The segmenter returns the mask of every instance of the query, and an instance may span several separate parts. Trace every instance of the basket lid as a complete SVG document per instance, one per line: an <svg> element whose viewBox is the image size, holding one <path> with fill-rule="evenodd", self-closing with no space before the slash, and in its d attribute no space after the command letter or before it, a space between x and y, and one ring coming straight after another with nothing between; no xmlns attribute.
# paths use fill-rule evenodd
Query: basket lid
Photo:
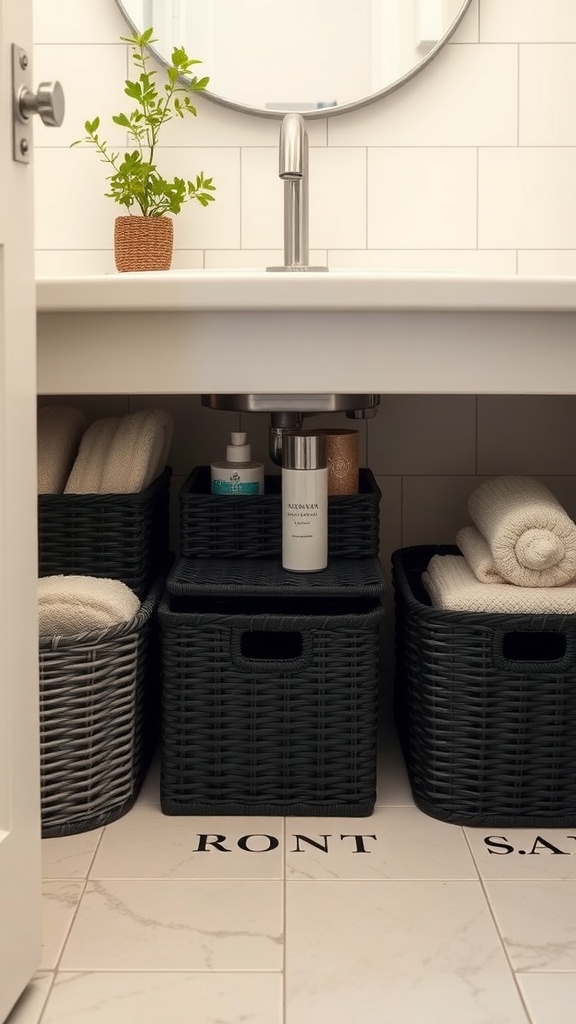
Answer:
<svg viewBox="0 0 576 1024"><path fill-rule="evenodd" d="M319 572L295 573L283 569L278 559L231 559L181 558L175 563L168 577L167 588L171 595L183 597L201 596L236 597L293 597L368 598L379 599L384 594L386 586L381 565L377 557L353 559L331 559L327 568Z"/></svg>

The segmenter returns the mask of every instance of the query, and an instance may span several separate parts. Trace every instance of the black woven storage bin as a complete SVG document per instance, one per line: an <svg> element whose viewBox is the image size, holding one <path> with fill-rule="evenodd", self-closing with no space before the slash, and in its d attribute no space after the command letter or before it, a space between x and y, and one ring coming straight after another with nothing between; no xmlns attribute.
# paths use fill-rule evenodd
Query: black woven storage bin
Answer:
<svg viewBox="0 0 576 1024"><path fill-rule="evenodd" d="M576 615L522 615L449 612L433 608L420 578L433 554L459 554L455 547L415 547L398 551L392 556L396 606L396 658L395 713L415 802L425 812L444 821L473 826L576 827Z"/></svg>
<svg viewBox="0 0 576 1024"><path fill-rule="evenodd" d="M158 737L161 666L156 610L166 581L164 574L155 583L132 621L105 630L72 637L44 637L40 639L40 728L42 837L58 837L88 831L116 820L131 808L137 796Z"/></svg>
<svg viewBox="0 0 576 1024"><path fill-rule="evenodd" d="M232 597L176 597L165 594L159 610L163 655L163 690L161 780L161 806L165 814L370 815L374 809L376 774L376 713L380 625L384 610L375 597L306 596L303 580L298 593L282 598L263 595Z"/></svg>
<svg viewBox="0 0 576 1024"><path fill-rule="evenodd" d="M381 566L378 558L331 560L326 569L317 572L301 573L285 571L277 559L261 559L250 562L244 559L212 560L180 558L176 561L167 578L167 590L172 596L186 597L193 596L229 598L282 598L286 599L351 598L378 600L384 595L385 585Z"/></svg>
<svg viewBox="0 0 576 1024"><path fill-rule="evenodd" d="M171 468L167 469L143 492L126 494L45 494L38 497L39 545L39 575L75 574L117 579L125 583L142 599L148 592L166 560L169 544L169 499Z"/></svg>
<svg viewBox="0 0 576 1024"><path fill-rule="evenodd" d="M194 469L180 489L181 551L184 557L217 558L271 558L281 556L281 476L266 476L264 495L211 495L210 490L210 467L202 466ZM379 508L381 492L371 471L362 467L359 471L359 494L332 496L328 498L328 533L329 553L331 557L348 558L377 556L379 547Z"/></svg>

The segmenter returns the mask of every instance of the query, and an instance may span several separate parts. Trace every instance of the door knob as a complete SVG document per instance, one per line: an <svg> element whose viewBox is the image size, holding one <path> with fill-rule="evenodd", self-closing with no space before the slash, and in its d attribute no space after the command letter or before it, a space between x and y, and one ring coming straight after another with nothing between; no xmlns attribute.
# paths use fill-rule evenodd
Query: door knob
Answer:
<svg viewBox="0 0 576 1024"><path fill-rule="evenodd" d="M63 123L65 111L65 100L62 86L59 81L42 82L35 93L25 86L21 86L18 95L18 107L20 116L25 122L34 114L38 114L45 125L59 127Z"/></svg>
<svg viewBox="0 0 576 1024"><path fill-rule="evenodd" d="M12 44L11 50L12 64L12 91L13 159L20 163L30 163L33 145L31 125L33 115L38 114L45 125L55 127L62 125L64 119L65 105L63 89L59 81L42 82L35 93L33 87L31 61L27 51L16 44Z"/></svg>

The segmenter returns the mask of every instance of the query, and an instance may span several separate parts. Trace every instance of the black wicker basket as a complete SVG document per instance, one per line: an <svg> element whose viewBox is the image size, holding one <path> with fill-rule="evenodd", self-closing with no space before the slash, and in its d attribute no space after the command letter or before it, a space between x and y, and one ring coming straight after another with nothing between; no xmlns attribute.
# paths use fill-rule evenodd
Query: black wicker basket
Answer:
<svg viewBox="0 0 576 1024"><path fill-rule="evenodd" d="M261 559L250 562L244 559L212 560L180 558L176 561L167 578L167 590L172 596L186 597L193 596L231 598L282 598L286 599L355 598L379 600L385 591L384 577L380 563L377 558L330 560L326 569L316 572L300 573L284 570L278 559Z"/></svg>
<svg viewBox="0 0 576 1024"><path fill-rule="evenodd" d="M116 820L131 808L137 796L159 736L161 662L156 611L165 584L165 572L155 583L132 621L101 631L70 637L41 637L39 646L40 690L41 819L43 837L61 837L91 830Z"/></svg>
<svg viewBox="0 0 576 1024"><path fill-rule="evenodd" d="M163 681L161 804L165 814L369 815L374 808L376 772L376 713L380 625L384 610L368 586L365 597L340 596L336 585L331 596L317 596L301 577L295 591L282 598L267 595L257 586L249 597L250 564L244 562L245 584L239 596L209 596L211 591L184 598L166 594L158 611L162 629ZM374 567L371 581L376 582L380 568Z"/></svg>
<svg viewBox="0 0 576 1024"><path fill-rule="evenodd" d="M433 554L459 554L455 547L414 547L395 552L392 558L396 605L396 658L395 713L415 802L425 812L444 821L473 826L576 827L576 615L522 615L449 612L433 608L420 578Z"/></svg>
<svg viewBox="0 0 576 1024"><path fill-rule="evenodd" d="M266 476L264 495L211 495L210 490L210 466L201 466L193 470L180 490L181 532L181 552L184 557L217 558L271 558L280 556L282 544L281 529L281 476ZM330 556L342 558L372 557L379 553L379 508L381 492L371 471L362 467L359 471L359 494L331 496L328 501L328 539Z"/></svg>
<svg viewBox="0 0 576 1024"><path fill-rule="evenodd" d="M169 500L171 469L167 468L150 486L140 493L118 494L40 494L38 501L39 541L39 575L77 574L121 580L141 598L145 596L165 563L169 546Z"/></svg>

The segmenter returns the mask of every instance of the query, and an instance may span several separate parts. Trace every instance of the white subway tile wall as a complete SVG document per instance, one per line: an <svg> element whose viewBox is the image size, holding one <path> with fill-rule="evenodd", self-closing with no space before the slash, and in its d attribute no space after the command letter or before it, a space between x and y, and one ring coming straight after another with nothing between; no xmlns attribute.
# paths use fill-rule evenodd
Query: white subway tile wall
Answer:
<svg viewBox="0 0 576 1024"><path fill-rule="evenodd" d="M477 150L471 147L454 148L418 147L388 149L375 147L368 150L368 194L371 214L368 224L368 247L384 248L387 242L398 250L405 244L416 249L455 249L477 248L476 198L477 194Z"/></svg>
<svg viewBox="0 0 576 1024"><path fill-rule="evenodd" d="M494 0L482 0L480 7L480 42L516 42L523 43L576 42L576 8L571 0Z"/></svg>
<svg viewBox="0 0 576 1024"><path fill-rule="evenodd" d="M576 146L576 125L566 102L566 97L574 94L576 87L576 65L574 61L574 43L559 44L526 44L520 47L520 69L519 146Z"/></svg>
<svg viewBox="0 0 576 1024"><path fill-rule="evenodd" d="M572 0L475 0L452 40L424 71L396 92L357 111L310 123L311 244L333 267L380 266L386 269L433 269L477 273L531 273L528 252L539 254L534 272L572 273L573 262L556 258L557 251L576 251L576 205L574 194L576 129L572 106L576 73L576 9ZM35 126L38 272L42 274L112 270L112 229L117 207L104 197L106 168L84 147L69 149L70 141L82 137L84 120L99 114L103 121L102 135L118 146L125 140L109 114L123 108L122 82L129 65L128 47L118 40L127 28L112 0L57 1L35 0L35 79L60 77L67 92L68 112L61 131ZM282 186L277 175L278 121L224 108L199 96L197 118L175 119L162 142L167 170L212 173L217 185L217 201L208 208L186 209L175 222L176 267L259 267L282 250ZM87 67L106 69L104 74L86 74ZM475 259L462 259L469 250Z"/></svg>
<svg viewBox="0 0 576 1024"><path fill-rule="evenodd" d="M576 123L573 100L576 77L576 4L570 0L474 0L453 40L423 72L399 90L355 112L310 122L311 261L339 268L515 275L576 275ZM382 559L387 567L392 549L407 544L452 542L457 528L467 521L466 497L483 477L503 472L541 475L574 515L576 511L576 399L569 397L384 396L377 417L359 425L363 452L382 489ZM61 132L35 126L37 273L43 275L113 272L112 235L116 206L104 197L106 169L90 150L68 146L83 134L84 119L123 109L122 68L129 68L127 47L118 40L127 28L112 0L35 0L35 79L61 77L67 92L68 114ZM277 175L278 121L227 109L199 97L197 118L170 124L161 153L168 171L213 174L218 190L209 209L187 208L175 221L175 268L262 268L282 260L282 187ZM177 423L172 455L174 496L191 466L221 457L228 431L239 424L250 431L255 457L266 460L266 418L205 411L197 397L159 395L120 399L124 410L158 404L170 409ZM110 399L65 397L86 409L90 418L111 413ZM108 137L121 146L124 141L114 127ZM86 68L102 67L106 74L86 75ZM178 507L173 501L175 541Z"/></svg>

